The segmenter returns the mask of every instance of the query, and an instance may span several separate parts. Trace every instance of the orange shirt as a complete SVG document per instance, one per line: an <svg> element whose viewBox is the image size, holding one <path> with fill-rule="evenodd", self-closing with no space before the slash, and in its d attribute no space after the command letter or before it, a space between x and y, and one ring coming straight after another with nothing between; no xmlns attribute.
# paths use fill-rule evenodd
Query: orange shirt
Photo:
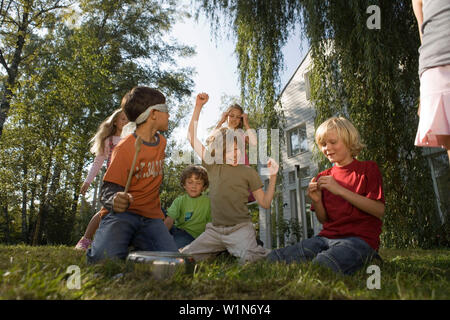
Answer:
<svg viewBox="0 0 450 320"><path fill-rule="evenodd" d="M165 155L166 139L160 134L155 134L156 143L143 142L137 158L130 186L128 191L132 196L134 200L126 211L132 212L150 218L157 218L164 219L160 203L159 190L163 177L163 167ZM129 172L135 153L135 144L136 138L134 134L130 134L117 144L113 151L110 165L107 170L103 180L125 187L128 177Z"/></svg>

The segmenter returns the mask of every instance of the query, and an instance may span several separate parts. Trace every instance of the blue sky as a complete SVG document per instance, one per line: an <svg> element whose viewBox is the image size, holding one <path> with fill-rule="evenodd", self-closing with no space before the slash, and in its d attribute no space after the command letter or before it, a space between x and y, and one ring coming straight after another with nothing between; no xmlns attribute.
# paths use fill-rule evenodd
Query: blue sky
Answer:
<svg viewBox="0 0 450 320"><path fill-rule="evenodd" d="M220 39L215 39L210 28L210 22L206 20L204 16L200 16L198 21L190 18L176 24L172 31L172 37L176 39L181 43L192 46L196 49L197 55L191 58L179 60L179 65L194 67L197 73L193 78L195 86L193 95L190 100L192 104L192 108L194 107L196 95L200 92L205 92L209 94L209 101L203 109L201 114L198 128L198 132L200 140L204 141L208 133L207 129L216 123L220 117L221 98L223 94L234 96L239 96L240 91L239 87L238 78L237 60L234 51L235 41L227 37L228 32L225 29ZM298 31L289 40L283 50L285 67L281 75L282 89L286 85L305 55L308 48L304 45L301 49L300 42L300 35ZM187 124L173 131L177 141L181 142L185 140ZM187 121L188 122L192 113L190 111Z"/></svg>

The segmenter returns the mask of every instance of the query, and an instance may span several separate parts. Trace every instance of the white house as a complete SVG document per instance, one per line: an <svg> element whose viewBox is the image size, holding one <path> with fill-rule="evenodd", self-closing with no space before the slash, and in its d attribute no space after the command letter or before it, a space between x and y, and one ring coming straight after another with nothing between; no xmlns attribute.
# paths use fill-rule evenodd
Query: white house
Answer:
<svg viewBox="0 0 450 320"><path fill-rule="evenodd" d="M271 214L283 215L278 217L290 223L297 222L301 224L301 232L303 238L305 234L309 237L320 232L321 226L314 215L309 209L310 201L306 194L306 189L311 179L318 171L317 165L312 158L312 151L314 147L314 137L315 129L314 125L315 111L309 99L309 87L308 74L311 61L310 53L308 53L303 60L281 93L279 99L286 120L284 129L285 137L280 141L281 145L280 160L283 164L283 185L279 187L281 193L279 201L283 201L283 212L276 212ZM266 247L270 248L272 241L269 231L271 227L268 210L260 209L260 238ZM295 241L292 232L286 243Z"/></svg>

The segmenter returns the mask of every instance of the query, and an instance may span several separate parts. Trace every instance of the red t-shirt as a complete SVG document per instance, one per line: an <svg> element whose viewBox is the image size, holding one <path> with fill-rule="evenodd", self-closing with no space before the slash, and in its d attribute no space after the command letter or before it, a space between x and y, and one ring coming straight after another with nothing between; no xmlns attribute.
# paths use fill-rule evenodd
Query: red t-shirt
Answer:
<svg viewBox="0 0 450 320"><path fill-rule="evenodd" d="M329 238L359 237L366 241L374 250L378 250L380 241L379 237L381 233L382 222L380 219L357 208L341 197L333 194L324 188L322 191L322 202L327 213L328 221L323 224L323 228L319 235ZM377 200L385 203L384 195L382 185L382 176L376 163L372 161L359 161L355 159L352 163L342 167L335 166L318 174L317 178L330 175L342 186L351 191L373 200ZM315 210L312 206L310 210Z"/></svg>
<svg viewBox="0 0 450 320"><path fill-rule="evenodd" d="M134 200L126 210L149 218L155 218L164 219L160 203L159 190L163 177L163 167L165 155L166 139L160 134L156 134L156 143L151 143L143 142L137 157L133 174L128 192L132 195ZM130 134L119 142L113 151L112 156L111 163L106 172L103 180L125 187L128 178L128 174L135 154L135 143L136 139L134 135Z"/></svg>

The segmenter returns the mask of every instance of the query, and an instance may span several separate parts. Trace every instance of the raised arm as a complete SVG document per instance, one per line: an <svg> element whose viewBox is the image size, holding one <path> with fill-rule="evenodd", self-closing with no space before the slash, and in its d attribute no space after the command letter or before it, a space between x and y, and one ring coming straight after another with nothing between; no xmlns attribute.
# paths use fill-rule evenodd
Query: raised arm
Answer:
<svg viewBox="0 0 450 320"><path fill-rule="evenodd" d="M228 112L223 112L222 115L221 119L218 122L215 128L216 129L220 129L222 127L223 123L225 123L228 116Z"/></svg>
<svg viewBox="0 0 450 320"><path fill-rule="evenodd" d="M278 169L279 167L277 163L273 159L269 159L268 163L269 175L270 173L269 180L269 184L265 193L262 188L253 191L253 194L258 205L266 209L270 208L272 200L274 196L277 176Z"/></svg>
<svg viewBox="0 0 450 320"><path fill-rule="evenodd" d="M188 140L196 153L197 153L203 161L204 158L205 148L201 142L197 137L197 126L201 110L204 104L206 104L209 98L209 96L205 93L201 93L197 95L195 107L193 113L188 129Z"/></svg>

